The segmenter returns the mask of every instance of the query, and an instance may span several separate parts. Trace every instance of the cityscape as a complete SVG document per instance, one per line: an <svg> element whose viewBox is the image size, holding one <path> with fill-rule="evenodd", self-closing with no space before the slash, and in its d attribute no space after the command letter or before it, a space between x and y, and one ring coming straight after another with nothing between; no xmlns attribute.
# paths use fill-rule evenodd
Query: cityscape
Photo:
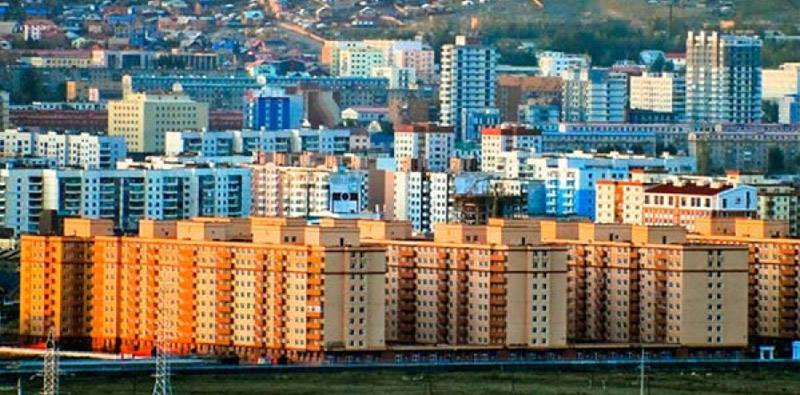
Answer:
<svg viewBox="0 0 800 395"><path fill-rule="evenodd" d="M0 4L0 392L55 394L341 394L523 393L584 394L792 394L800 392L800 29L800 4L722 0L227 0L21 0Z"/></svg>

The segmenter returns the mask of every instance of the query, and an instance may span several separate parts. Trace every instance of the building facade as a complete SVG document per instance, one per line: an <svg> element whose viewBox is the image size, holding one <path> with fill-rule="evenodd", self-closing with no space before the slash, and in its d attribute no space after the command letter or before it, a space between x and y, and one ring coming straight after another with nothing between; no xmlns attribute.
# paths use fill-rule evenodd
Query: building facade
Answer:
<svg viewBox="0 0 800 395"><path fill-rule="evenodd" d="M442 125L454 126L456 135L459 140L466 140L467 137L462 129L462 118L464 110L490 108L494 107L496 97L496 68L499 57L494 48L481 45L474 40L463 36L457 36L454 44L444 45L442 49L441 70L441 80L439 92L440 106L440 121Z"/></svg>
<svg viewBox="0 0 800 395"><path fill-rule="evenodd" d="M743 124L760 122L762 114L762 104L761 61L762 41L756 37L738 36L713 32L688 32L686 43L687 60L686 75L686 97L687 119L694 123L726 123Z"/></svg>
<svg viewBox="0 0 800 395"><path fill-rule="evenodd" d="M165 136L168 131L200 130L208 129L209 123L208 112L209 108L208 104L194 101L182 93L164 94L129 93L121 100L108 102L108 135L124 137L130 152L163 153L165 149Z"/></svg>

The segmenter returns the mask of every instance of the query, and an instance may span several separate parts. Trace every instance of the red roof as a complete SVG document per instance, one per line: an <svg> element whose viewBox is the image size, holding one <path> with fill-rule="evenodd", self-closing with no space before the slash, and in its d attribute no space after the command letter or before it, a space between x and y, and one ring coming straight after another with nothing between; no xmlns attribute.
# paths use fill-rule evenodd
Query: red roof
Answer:
<svg viewBox="0 0 800 395"><path fill-rule="evenodd" d="M687 183L683 185L676 185L670 183L666 184L660 184L652 187L646 190L647 193L675 194L688 195L694 195L713 196L734 187L730 185L722 185L718 187L714 187L707 185L699 185L691 183Z"/></svg>

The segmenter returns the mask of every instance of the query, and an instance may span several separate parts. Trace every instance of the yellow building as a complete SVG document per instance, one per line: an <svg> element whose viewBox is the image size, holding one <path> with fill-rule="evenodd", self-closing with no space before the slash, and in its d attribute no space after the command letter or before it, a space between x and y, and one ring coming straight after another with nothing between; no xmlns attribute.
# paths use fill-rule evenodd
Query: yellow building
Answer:
<svg viewBox="0 0 800 395"><path fill-rule="evenodd" d="M800 240L788 238L788 225L786 221L769 221L727 218L729 219L709 219L698 222L697 235L689 235L690 240L709 243L746 245L748 249L749 286L748 291L750 330L750 335L765 338L794 339L800 337L800 325L797 299L798 291L798 271L800 248Z"/></svg>
<svg viewBox="0 0 800 395"><path fill-rule="evenodd" d="M208 117L209 108L207 103L193 101L186 95L176 92L168 94L154 94L125 92L123 100L109 101L108 106L108 133L112 136L121 136L126 138L129 152L163 153L165 148L165 133L171 131L201 130L207 129L209 124Z"/></svg>
<svg viewBox="0 0 800 395"><path fill-rule="evenodd" d="M679 227L653 227L619 224L566 223L544 221L540 223L543 240L568 246L569 283L568 288L569 338L574 341L604 343L639 343L673 345L693 347L741 347L747 345L747 295L744 291L747 280L746 248L687 242L685 230Z"/></svg>
<svg viewBox="0 0 800 395"><path fill-rule="evenodd" d="M374 243L386 248L387 264L386 341L408 344L526 348L563 348L567 346L566 327L566 248L540 245L538 234L524 222L505 220L491 220L487 226L436 224L434 240L416 240L411 238L411 223L405 222L359 221L363 244Z"/></svg>

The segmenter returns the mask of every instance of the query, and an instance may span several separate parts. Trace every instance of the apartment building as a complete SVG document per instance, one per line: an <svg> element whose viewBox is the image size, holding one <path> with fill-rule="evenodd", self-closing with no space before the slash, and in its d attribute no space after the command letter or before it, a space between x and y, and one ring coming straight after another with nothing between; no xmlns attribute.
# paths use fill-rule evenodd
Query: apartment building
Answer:
<svg viewBox="0 0 800 395"><path fill-rule="evenodd" d="M154 93L172 91L175 86L180 86L181 90L193 100L209 104L211 108L218 109L235 110L240 111L245 104L245 98L248 90L259 90L262 86L256 78L246 74L228 71L222 72L216 70L200 74L151 74L139 73L122 76L122 83L123 89L127 89L133 92L149 92Z"/></svg>
<svg viewBox="0 0 800 395"><path fill-rule="evenodd" d="M244 128L255 130L273 130L296 129L301 127L305 116L303 95L287 93L284 89L276 88L263 88L256 91L249 91L245 98L244 112Z"/></svg>
<svg viewBox="0 0 800 395"><path fill-rule="evenodd" d="M674 73L644 73L642 76L630 76L630 111L638 111L665 115L677 122L684 122L686 114L686 82L684 76Z"/></svg>
<svg viewBox="0 0 800 395"><path fill-rule="evenodd" d="M417 89L417 81L416 70L411 67L402 67L376 66L370 69L368 76L373 77L384 78L388 80L388 88L392 90L404 90Z"/></svg>
<svg viewBox="0 0 800 395"><path fill-rule="evenodd" d="M187 96L178 92L170 94L155 94L126 92L122 100L108 101L108 135L124 137L130 152L163 153L165 149L165 136L167 132L190 130L199 131L208 129L208 104L193 101Z"/></svg>
<svg viewBox="0 0 800 395"><path fill-rule="evenodd" d="M494 107L496 98L496 69L499 56L494 48L481 45L475 39L462 36L457 36L454 44L447 44L442 47L441 56L441 81L439 90L440 108L440 124L455 127L455 134L459 140L469 140L462 128L462 117L465 110L489 108Z"/></svg>
<svg viewBox="0 0 800 395"><path fill-rule="evenodd" d="M698 220L697 234L689 235L689 239L694 242L739 245L745 245L747 249L749 279L747 289L749 334L754 337L790 340L796 339L800 334L799 330L797 297L798 293L798 259L800 248L800 240L788 238L786 222L780 221L768 221L737 218L714 218Z"/></svg>
<svg viewBox="0 0 800 395"><path fill-rule="evenodd" d="M560 106L561 100L563 80L559 77L549 77L525 76L510 74L500 74L497 78L497 99L496 106L500 111L504 122L525 122L525 120L518 118L519 107L526 104L547 105L553 105Z"/></svg>
<svg viewBox="0 0 800 395"><path fill-rule="evenodd" d="M568 339L581 342L663 344L681 345L688 347L742 347L748 345L747 295L744 291L748 283L747 249L741 246L728 246L706 243L688 242L685 230L678 227L646 227L627 225L608 225L543 221L539 225L543 240L567 247L568 285Z"/></svg>
<svg viewBox="0 0 800 395"><path fill-rule="evenodd" d="M438 223L448 223L450 219L452 203L450 198L453 194L454 184L454 175L446 172L416 171L408 171L400 170L389 173L386 181L392 192L391 200L392 204L393 219L408 221L412 224L414 231L424 234L430 234L434 229L434 225Z"/></svg>
<svg viewBox="0 0 800 395"><path fill-rule="evenodd" d="M185 167L166 169L139 169L135 168L118 170L94 169L85 170L65 169L35 169L13 168L0 170L0 192L5 198L0 204L0 216L3 226L12 230L17 234L39 233L43 211L51 211L61 217L76 216L112 220L115 229L126 231L135 230L140 219L182 219L200 216L244 217L250 215L251 209L250 187L251 183L250 170L243 168L211 167Z"/></svg>
<svg viewBox="0 0 800 395"><path fill-rule="evenodd" d="M762 85L761 54L763 43L758 37L741 36L701 31L688 33L686 43L686 104L688 121L695 123L732 123L736 124L759 123L762 115Z"/></svg>
<svg viewBox="0 0 800 395"><path fill-rule="evenodd" d="M20 333L28 339L43 339L52 328L61 342L88 345L94 350L150 355L156 340L162 341L173 354L237 355L251 361L266 357L318 363L328 351L384 350L385 248L361 245L357 226L324 220L320 226L307 226L305 221L280 218L224 219L198 218L188 221L142 221L138 236L114 237L111 220L66 219L64 236L26 236L22 238L21 288L25 294L21 299Z"/></svg>
<svg viewBox="0 0 800 395"><path fill-rule="evenodd" d="M486 226L437 224L433 240L417 240L412 238L410 224L378 221L360 221L362 244L376 244L386 249L387 264L386 281L387 292L385 325L387 342L421 345L502 347L540 349L566 348L566 287L567 281L565 248L536 245L539 236L530 228L510 220L493 220Z"/></svg>
<svg viewBox="0 0 800 395"><path fill-rule="evenodd" d="M297 153L310 152L324 154L342 155L352 151L350 144L351 138L351 132L347 129L293 129L274 131L252 130L206 132L181 131L177 132L167 132L165 140L165 153L170 156L191 155L207 157L235 156L240 155L249 156L257 152L272 153Z"/></svg>
<svg viewBox="0 0 800 395"><path fill-rule="evenodd" d="M252 172L252 214L258 216L299 217L311 218L364 213L368 208L368 179L366 171L326 167L281 166L274 163L247 165Z"/></svg>
<svg viewBox="0 0 800 395"><path fill-rule="evenodd" d="M751 186L714 183L704 184L688 182L675 182L656 185L646 188L644 192L644 202L642 206L642 217L645 225L680 225L693 232L698 218L735 217L752 217L756 215L757 207L757 189Z"/></svg>
<svg viewBox="0 0 800 395"><path fill-rule="evenodd" d="M488 127L481 130L481 170L485 172L504 172L505 162L500 154L507 152L516 151L542 152L542 136L540 131L529 128L523 125L509 124L504 124L497 127Z"/></svg>
<svg viewBox="0 0 800 395"><path fill-rule="evenodd" d="M761 69L762 99L766 101L778 102L784 97L788 95L796 95L800 94L800 63L785 63L780 65L777 69Z"/></svg>
<svg viewBox="0 0 800 395"><path fill-rule="evenodd" d="M800 156L800 129L795 125L777 125L756 124L752 125L719 125L710 130L699 130L688 134L688 146L690 155L697 157L698 163L698 171L702 174L723 174L728 170L737 170L749 173L767 173L770 169L770 151L779 150L783 157L783 162L779 165L786 171L794 171L800 168L797 160Z"/></svg>
<svg viewBox="0 0 800 395"><path fill-rule="evenodd" d="M581 69L590 67L590 59L588 55L578 54L569 54L561 52L548 51L537 54L538 63L540 75L544 77L561 77L564 72L573 69Z"/></svg>
<svg viewBox="0 0 800 395"><path fill-rule="evenodd" d="M607 69L593 68L571 69L563 73L564 80L562 98L562 118L563 122L584 123L624 123L626 119L628 102L628 74L617 72Z"/></svg>
<svg viewBox="0 0 800 395"><path fill-rule="evenodd" d="M535 213L542 215L569 216L575 215L593 219L597 218L596 205L600 198L597 195L600 180L628 180L632 168L662 168L676 174L691 173L695 167L694 158L669 156L655 157L621 154L615 152L605 155L576 152L569 154L541 154L526 158L523 157L521 162L515 163L507 160L507 169L517 169L518 174L543 183L543 188L538 189L529 198L535 207L543 208L544 212Z"/></svg>
<svg viewBox="0 0 800 395"><path fill-rule="evenodd" d="M434 58L434 52L419 40L365 40L361 41L326 41L323 46L321 58L323 64L328 65L333 76L347 77L358 76L366 77L371 75L373 69L377 67L404 68L413 69L415 74L426 83L432 83L435 77Z"/></svg>
<svg viewBox="0 0 800 395"><path fill-rule="evenodd" d="M126 144L124 138L86 133L75 134L50 132L44 133L29 132L16 129L0 130L0 153L7 156L32 156L50 159L55 166L64 167L111 169L115 167L117 161L125 159L127 154Z"/></svg>
<svg viewBox="0 0 800 395"><path fill-rule="evenodd" d="M416 161L421 167L431 171L439 172L448 170L455 142L454 128L450 126L441 126L431 123L419 124L401 125L395 130L394 157L398 164L406 160Z"/></svg>

